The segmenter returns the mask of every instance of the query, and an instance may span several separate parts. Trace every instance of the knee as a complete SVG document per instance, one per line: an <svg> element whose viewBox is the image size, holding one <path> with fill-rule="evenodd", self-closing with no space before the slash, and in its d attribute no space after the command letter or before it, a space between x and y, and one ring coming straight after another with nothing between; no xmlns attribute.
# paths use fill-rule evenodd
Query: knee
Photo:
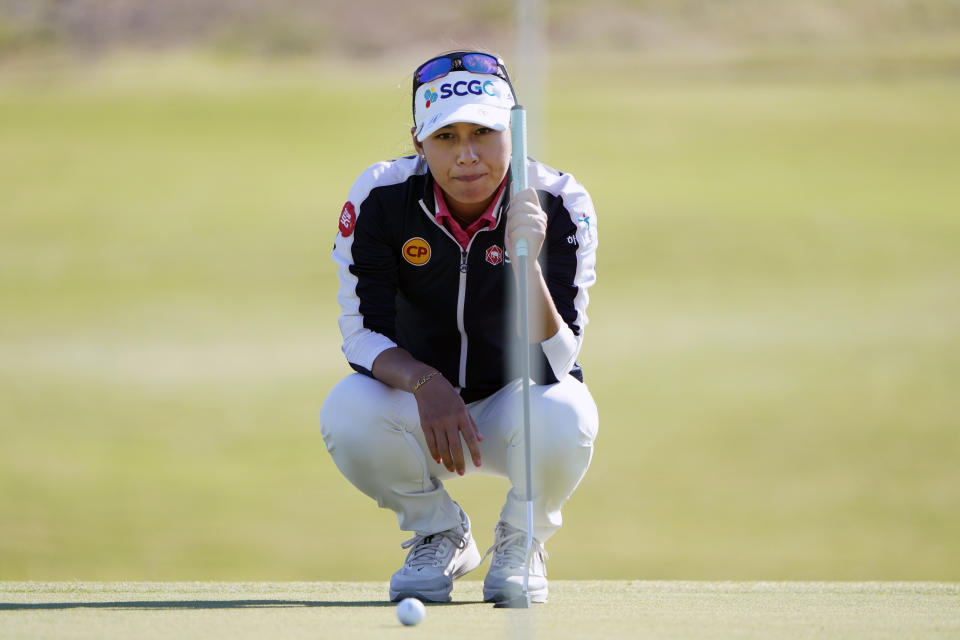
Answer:
<svg viewBox="0 0 960 640"><path fill-rule="evenodd" d="M578 476L586 469L592 459L593 443L597 433L598 423L596 408L592 402L577 402L565 395L539 403L536 419L532 421L534 466L548 478L555 477L566 478L572 473Z"/></svg>
<svg viewBox="0 0 960 640"><path fill-rule="evenodd" d="M591 447L597 435L599 424L597 408L590 393L583 384L571 378L569 383L558 383L554 388L545 393L537 408L540 414L537 421L544 432L543 439L557 452L564 450Z"/></svg>
<svg viewBox="0 0 960 640"><path fill-rule="evenodd" d="M394 486L398 483L414 492L428 491L430 481L425 472L426 466L425 457L409 427L410 420L416 415L416 405L409 394L390 388L377 380L355 373L338 383L327 397L320 412L321 429L327 450L341 473L361 491L383 503L386 487Z"/></svg>
<svg viewBox="0 0 960 640"><path fill-rule="evenodd" d="M566 500L588 470L593 457L593 444L596 433L596 414L588 409L577 409L560 402L542 415L543 419L535 422L532 446L532 473L534 486L542 487L543 496L551 500Z"/></svg>
<svg viewBox="0 0 960 640"><path fill-rule="evenodd" d="M361 446L370 436L369 432L370 428L382 428L383 424L390 421L388 404L385 400L389 393L389 389L378 381L361 374L353 374L343 379L330 391L321 408L319 418L323 439L331 453L335 446L339 448Z"/></svg>

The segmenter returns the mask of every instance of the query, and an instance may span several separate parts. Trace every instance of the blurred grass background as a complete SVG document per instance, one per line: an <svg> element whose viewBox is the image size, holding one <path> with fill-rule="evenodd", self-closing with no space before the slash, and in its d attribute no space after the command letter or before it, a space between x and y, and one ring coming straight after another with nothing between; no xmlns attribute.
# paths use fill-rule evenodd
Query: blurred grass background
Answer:
<svg viewBox="0 0 960 640"><path fill-rule="evenodd" d="M543 161L576 175L592 191L600 221L599 273L582 360L602 416L593 468L565 510L565 529L551 541L551 576L558 578L905 580L960 580L960 441L957 392L960 365L960 7L946 0L867 2L579 2L565 0L547 5L550 46ZM409 152L409 72L423 57L465 41L510 53L512 10L510 2L458 2L425 18L414 3L267 3L0 2L0 580L385 580L403 558L395 518L347 485L324 451L315 417L326 392L348 369L339 352L335 275L329 253L346 190L364 166ZM479 477L449 485L474 519L478 544L488 546L506 484Z"/></svg>

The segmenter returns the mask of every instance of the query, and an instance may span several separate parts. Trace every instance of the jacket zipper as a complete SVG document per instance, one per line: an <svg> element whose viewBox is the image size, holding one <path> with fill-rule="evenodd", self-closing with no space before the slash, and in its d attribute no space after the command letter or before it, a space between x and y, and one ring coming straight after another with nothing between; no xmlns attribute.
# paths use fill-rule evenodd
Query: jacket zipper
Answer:
<svg viewBox="0 0 960 640"><path fill-rule="evenodd" d="M466 367L468 342L465 328L464 315L466 289L467 265L468 251L462 249L459 270L460 274L459 279L458 299L457 306L457 324L460 334L461 344L459 364L459 388L466 388ZM472 244L472 239L468 247Z"/></svg>
<svg viewBox="0 0 960 640"><path fill-rule="evenodd" d="M462 248L454 236L430 214L425 202L421 198L420 203L422 209L428 216L461 250L461 257L459 267L459 280L456 316L461 345L459 361L458 382L458 390L465 388L466 384L468 343L464 320L466 289L466 283L468 267L468 256L470 248L478 235L490 230L486 229L479 229L470 240L466 249Z"/></svg>

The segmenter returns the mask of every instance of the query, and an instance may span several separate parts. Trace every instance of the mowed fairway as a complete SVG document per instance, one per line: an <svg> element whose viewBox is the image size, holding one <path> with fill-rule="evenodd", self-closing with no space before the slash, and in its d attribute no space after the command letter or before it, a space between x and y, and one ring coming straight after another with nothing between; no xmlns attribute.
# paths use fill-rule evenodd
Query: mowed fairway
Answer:
<svg viewBox="0 0 960 640"><path fill-rule="evenodd" d="M958 603L954 587L784 587L782 592L710 585L689 620L678 618L691 598L687 583L619 583L598 588L564 579L960 581L960 180L960 85L955 76L679 76L641 73L622 62L607 75L571 68L550 77L546 162L577 175L595 197L601 242L582 363L600 408L601 430L591 471L565 510L565 527L548 545L556 600L536 615L545 637L574 632L568 622L618 625L627 605L638 626L665 633L698 619L704 633L749 634L784 615L796 625L809 613L831 634L867 626L933 621ZM0 78L0 580L386 580L403 558L395 518L347 485L324 451L316 416L328 388L349 371L339 352L335 276L329 256L339 213L353 179L370 163L409 152L408 60L343 75L320 66L240 68L193 60L144 59L38 76ZM52 636L58 620L111 624L132 637L173 619L195 631L215 618L238 636L257 625L291 624L291 635L317 632L334 619L361 635L393 628L392 611L380 607L295 607L129 609L125 607L1 611L0 618ZM111 588L6 586L3 601L252 600L338 601L334 586L261 587L164 586L136 595ZM488 546L506 486L494 479L449 483L473 519L479 547ZM507 622L484 606L432 608L428 628L448 630L444 617ZM347 587L346 601L375 600L372 586Z"/></svg>
<svg viewBox="0 0 960 640"><path fill-rule="evenodd" d="M6 638L100 638L105 637L176 638L394 638L447 636L453 628L458 638L533 640L537 638L799 638L953 638L960 632L960 585L929 583L768 583L601 581L559 581L551 586L551 602L525 610L497 610L482 602L481 582L460 582L452 604L428 606L426 619L415 628L405 628L396 620L394 604L382 600L386 584L369 582L257 583L10 583L0 585L0 628Z"/></svg>

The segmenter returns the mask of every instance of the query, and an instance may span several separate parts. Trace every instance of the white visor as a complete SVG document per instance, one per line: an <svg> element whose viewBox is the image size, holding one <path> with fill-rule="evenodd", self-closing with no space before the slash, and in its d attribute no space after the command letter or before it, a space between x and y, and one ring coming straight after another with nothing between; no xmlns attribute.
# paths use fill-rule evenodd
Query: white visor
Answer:
<svg viewBox="0 0 960 640"><path fill-rule="evenodd" d="M465 71L457 71L420 86L414 97L414 110L417 140L421 142L438 129L456 122L469 122L500 131L508 129L510 120L510 111L514 101L511 89L507 82L495 75L473 73Z"/></svg>

